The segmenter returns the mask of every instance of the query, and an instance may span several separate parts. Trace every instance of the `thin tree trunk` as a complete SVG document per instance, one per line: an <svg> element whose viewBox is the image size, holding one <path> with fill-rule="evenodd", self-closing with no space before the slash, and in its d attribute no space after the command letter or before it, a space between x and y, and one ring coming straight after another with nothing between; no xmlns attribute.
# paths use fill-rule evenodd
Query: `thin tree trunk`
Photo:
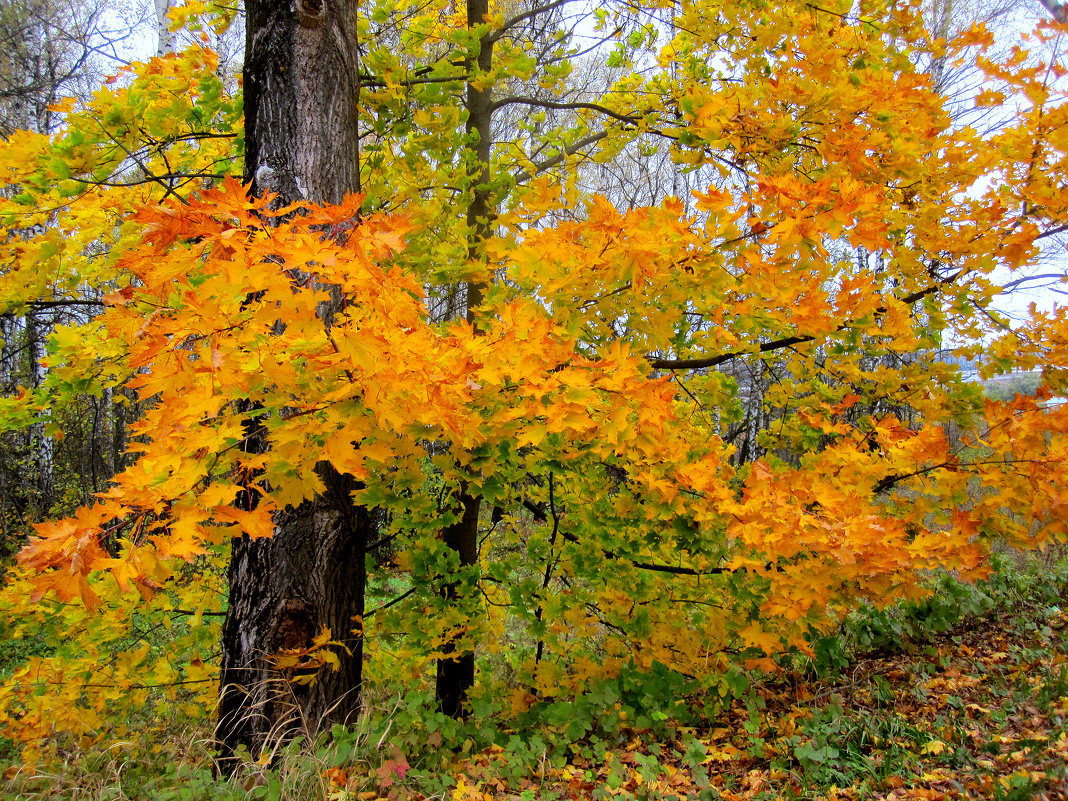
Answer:
<svg viewBox="0 0 1068 801"><path fill-rule="evenodd" d="M366 546L376 525L375 514L352 503L356 482L321 464L319 472L328 490L320 497L277 515L274 537L255 541L244 538L234 541L229 575L230 601L224 626L219 718L216 734L223 771L233 768L235 751L243 745L253 756L299 731L316 731L332 722L352 722L360 708ZM349 0L298 0L293 4L251 0L247 4L246 60L244 72L246 153L245 174L256 194L277 193L277 207L299 200L336 203L358 188L356 57L356 2ZM340 670L321 669L311 685L295 684L272 668L270 655L282 649L306 647L325 626L343 645ZM248 446L261 452L271 446L250 422ZM249 509L257 503L254 489L243 500Z"/></svg>
<svg viewBox="0 0 1068 801"><path fill-rule="evenodd" d="M487 35L480 40L477 60L468 59L467 105L469 114L466 126L469 152L468 173L473 190L467 212L469 261L485 262L484 246L491 233L495 209L489 185L491 178L492 110L492 87L483 86L476 78L491 71L493 61L493 40ZM485 23L489 10L489 0L467 0L467 21L469 29ZM468 283L467 304L467 317L470 322L476 323L476 309L482 303L485 284L479 280Z"/></svg>
<svg viewBox="0 0 1068 801"><path fill-rule="evenodd" d="M468 261L485 263L484 245L491 233L495 208L489 183L491 178L490 162L492 138L492 90L469 78L467 89L468 176L471 180L472 192L466 215L468 230ZM458 650L457 641L464 633L456 632L443 646L443 656L437 663L436 697L440 711L453 717L466 715L466 701L475 678L475 656L472 650ZM458 499L462 511L460 520L443 530L443 540L450 549L457 553L461 570L477 565L478 523L481 498L470 494L464 486ZM468 58L467 71L472 77L489 72L492 66L493 39L483 36L476 59ZM478 309L483 300L485 285L481 280L468 282L466 317L479 330ZM485 22L489 11L489 0L467 0L467 24L472 28ZM462 589L473 585L452 581L441 590L446 598L460 602Z"/></svg>
<svg viewBox="0 0 1068 801"><path fill-rule="evenodd" d="M46 424L43 422L33 423L29 430L35 463L35 504L37 511L37 519L45 519L55 501L54 464L55 441L46 433ZM42 361L45 356L45 335L38 320L32 312L25 316L30 384L35 390L42 385L46 376L46 371ZM46 409L41 416L50 417L50 411Z"/></svg>
<svg viewBox="0 0 1068 801"><path fill-rule="evenodd" d="M454 718L465 716L467 696L475 678L475 653L471 650L459 650L457 642L464 632L456 632L442 647L443 656L437 661L436 694L439 711ZM462 515L456 523L443 529L443 540L446 546L457 553L461 569L477 564L478 524L481 497L471 495L464 491L458 499ZM472 584L454 581L446 584L441 592L446 599L456 602L461 600L463 590L472 588Z"/></svg>
<svg viewBox="0 0 1068 801"><path fill-rule="evenodd" d="M170 26L170 22L167 15L172 5L172 0L154 0L157 28L157 43L156 56L162 56L175 51L176 37Z"/></svg>

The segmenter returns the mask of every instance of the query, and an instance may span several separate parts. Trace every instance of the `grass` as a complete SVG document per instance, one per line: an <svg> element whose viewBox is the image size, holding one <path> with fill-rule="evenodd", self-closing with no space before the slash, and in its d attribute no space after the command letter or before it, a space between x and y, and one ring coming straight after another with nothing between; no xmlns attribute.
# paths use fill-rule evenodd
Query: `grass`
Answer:
<svg viewBox="0 0 1068 801"><path fill-rule="evenodd" d="M932 599L887 610L862 609L845 620L839 633L816 649L819 657L740 688L733 704L710 717L705 698L678 695L685 686L666 680L646 687L636 677L603 687L572 705L550 704L518 723L487 719L461 725L433 713L427 695L382 699L354 729L336 728L331 737L291 742L269 767L247 759L232 780L214 776L207 746L208 726L177 728L150 742L66 743L52 762L31 772L8 767L2 799L93 801L199 801L237 799L304 801L394 799L688 799L986 799L1068 799L1068 566L1063 561L1024 565L1004 558L991 580L972 588L941 576Z"/></svg>

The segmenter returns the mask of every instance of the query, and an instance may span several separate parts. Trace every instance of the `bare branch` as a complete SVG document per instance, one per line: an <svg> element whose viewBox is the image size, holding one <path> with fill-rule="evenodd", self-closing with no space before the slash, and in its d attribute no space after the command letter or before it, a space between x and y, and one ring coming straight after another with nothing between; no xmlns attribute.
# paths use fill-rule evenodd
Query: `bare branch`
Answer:
<svg viewBox="0 0 1068 801"><path fill-rule="evenodd" d="M703 369L716 366L734 359L757 353L761 354L784 349L796 345L815 341L817 337L813 335L792 335L760 344L757 348L750 348L719 354L715 356L691 359L650 359L650 364L654 369L677 370ZM900 298L899 301L907 305L911 305L937 291L944 285L955 281L963 272L959 272L939 283ZM848 321L836 327L835 332L845 331L855 325L857 321ZM874 312L876 319L888 313L886 307L881 307Z"/></svg>
<svg viewBox="0 0 1068 801"><path fill-rule="evenodd" d="M534 98L514 96L509 96L493 103L490 110L495 111L508 105L519 104L536 107L558 110L590 110L602 114L629 125L638 125L638 118L618 113L596 103L578 102L571 102L565 103L542 100Z"/></svg>
<svg viewBox="0 0 1068 801"><path fill-rule="evenodd" d="M550 11L576 1L574 0L557 0L547 5L536 7L518 15L504 22L500 28L487 38L489 42L497 42L510 29L523 22L540 14Z"/></svg>
<svg viewBox="0 0 1068 801"><path fill-rule="evenodd" d="M1045 273L1021 277L1005 284L1001 288L1000 293L1005 294L1014 290L1027 283L1039 281L1053 281L1064 282L1068 277L1065 273Z"/></svg>
<svg viewBox="0 0 1068 801"><path fill-rule="evenodd" d="M63 300L43 301L30 301L21 305L32 311L67 308L68 307L89 307L103 310L106 304L102 301L78 299L67 299ZM9 309L0 313L0 318L10 318L16 316L16 312Z"/></svg>
<svg viewBox="0 0 1068 801"><path fill-rule="evenodd" d="M533 171L524 171L513 176L513 179L517 185L521 184L542 173L562 163L566 158L603 139L608 135L608 130L603 130L595 134L592 134L579 140L567 147L557 155L534 165Z"/></svg>

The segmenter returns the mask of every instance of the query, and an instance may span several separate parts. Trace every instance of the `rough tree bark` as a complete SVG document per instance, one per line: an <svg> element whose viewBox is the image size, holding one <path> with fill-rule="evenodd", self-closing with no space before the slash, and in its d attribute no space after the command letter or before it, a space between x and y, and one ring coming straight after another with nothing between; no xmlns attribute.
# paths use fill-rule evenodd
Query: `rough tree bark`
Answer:
<svg viewBox="0 0 1068 801"><path fill-rule="evenodd" d="M254 756L273 743L304 729L315 731L330 723L351 721L359 711L363 653L360 620L364 612L365 550L376 524L373 513L352 503L353 481L328 469L319 470L327 489L323 496L277 515L274 537L261 540L234 540L229 574L230 600L224 627L219 716L216 733L222 770L233 768L235 751L243 745ZM251 0L246 3L245 124L245 177L255 194L277 192L279 206L298 200L335 203L358 188L356 14L355 0L297 0L293 3ZM344 642L349 650L340 652L341 670L322 669L311 686L293 684L271 667L269 655L281 649L305 647L323 627L330 627L333 639ZM249 448L262 450L271 446L249 423ZM241 501L249 507L257 503L254 490Z"/></svg>

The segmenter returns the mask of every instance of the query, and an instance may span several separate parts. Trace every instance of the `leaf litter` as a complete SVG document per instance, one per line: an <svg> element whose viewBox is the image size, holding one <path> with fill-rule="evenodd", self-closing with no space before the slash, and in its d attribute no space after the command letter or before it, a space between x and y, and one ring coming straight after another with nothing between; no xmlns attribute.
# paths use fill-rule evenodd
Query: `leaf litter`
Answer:
<svg viewBox="0 0 1068 801"><path fill-rule="evenodd" d="M769 680L705 728L676 727L674 741L650 740L647 731L633 731L626 747L607 751L600 762L579 756L516 783L509 774L507 752L496 746L455 764L456 785L451 797L457 801L590 798L770 800L897 799L1046 799L1068 799L1068 611L1051 607L970 622L928 644L858 659L845 674L818 681L800 674Z"/></svg>

